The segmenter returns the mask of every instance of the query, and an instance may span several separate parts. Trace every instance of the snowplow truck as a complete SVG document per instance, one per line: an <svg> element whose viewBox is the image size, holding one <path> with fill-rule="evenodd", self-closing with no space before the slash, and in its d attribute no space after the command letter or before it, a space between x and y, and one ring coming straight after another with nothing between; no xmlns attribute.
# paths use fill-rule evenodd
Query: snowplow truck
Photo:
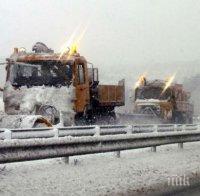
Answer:
<svg viewBox="0 0 200 196"><path fill-rule="evenodd" d="M180 124L187 123L193 123L193 105L189 101L190 97L190 93L185 91L182 86L184 85L173 83L166 87L166 81L157 80L149 81L149 82L144 79L141 85L138 86L135 90L135 94L134 109L136 113L153 116L157 118L163 123L176 123Z"/></svg>
<svg viewBox="0 0 200 196"><path fill-rule="evenodd" d="M11 126L16 128L20 127L41 126L39 125L51 126L55 124L62 124L62 126L69 126L75 124L79 125L99 123L116 123L115 107L124 105L124 80L120 81L118 85L100 85L99 82L98 69L89 64L85 58L75 51L74 52L68 51L64 53L54 53L53 50L47 48L43 49L47 45L42 44L42 49L38 49L38 45L41 46L39 41L32 49L36 52L28 53L23 49L23 50L15 48L13 54L7 60L6 73L7 71L6 83L3 90L3 98L6 114L1 118L1 122L7 122L6 127L10 126L6 119L13 118L16 123ZM5 127L5 123L0 123L1 127Z"/></svg>

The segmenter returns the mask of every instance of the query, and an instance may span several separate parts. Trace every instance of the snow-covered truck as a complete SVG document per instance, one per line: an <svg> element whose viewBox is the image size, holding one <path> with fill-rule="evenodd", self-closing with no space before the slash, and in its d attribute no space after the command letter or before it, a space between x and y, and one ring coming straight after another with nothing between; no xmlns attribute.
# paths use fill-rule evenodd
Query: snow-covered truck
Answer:
<svg viewBox="0 0 200 196"><path fill-rule="evenodd" d="M36 43L33 48L34 52L28 53L23 49L14 48L14 53L7 60L6 72L7 71L6 83L3 90L3 99L5 107L5 111L6 115L2 115L0 122L1 127L25 127L40 126L41 124L45 124L45 126L61 123L65 126L75 124L91 124L103 121L105 123L112 123L116 122L115 107L124 105L124 80L120 81L118 85L99 85L98 69L89 64L86 59L75 50L62 53L54 53L53 50L49 49L43 43ZM13 125L11 126L9 122L13 121ZM10 121L6 119L14 119Z"/></svg>
<svg viewBox="0 0 200 196"><path fill-rule="evenodd" d="M172 82L172 78L166 81L160 80L147 81L145 77L141 77L137 87L136 86L135 90L134 113L138 114L142 114L148 118L148 115L158 118L161 122L166 123L192 123L193 119L193 104L190 103L190 93L184 90L183 85Z"/></svg>

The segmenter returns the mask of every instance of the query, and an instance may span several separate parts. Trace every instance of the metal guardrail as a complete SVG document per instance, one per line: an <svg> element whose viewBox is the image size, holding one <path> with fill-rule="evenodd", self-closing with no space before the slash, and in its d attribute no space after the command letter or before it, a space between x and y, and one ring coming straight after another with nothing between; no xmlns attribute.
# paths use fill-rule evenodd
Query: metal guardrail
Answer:
<svg viewBox="0 0 200 196"><path fill-rule="evenodd" d="M21 129L0 129L0 163L31 160L49 158L86 154L115 151L131 149L137 148L152 147L153 151L155 151L157 145L161 145L175 143L180 143L179 147L183 147L183 142L200 141L200 125L198 124L179 125L175 124L162 124L158 125L154 124L146 125L131 125L127 126L123 125L97 126L80 126L55 128L43 128Z"/></svg>
<svg viewBox="0 0 200 196"><path fill-rule="evenodd" d="M119 134L134 133L132 134L139 133L161 132L178 131L182 131L186 130L190 131L195 130L200 130L200 125L198 124L188 124L184 125L178 124L157 124L159 125L153 124L147 124L141 125L130 125L129 126L121 125L91 126L75 126L67 127L55 128L57 127L51 128L46 128L12 129L0 129L0 140L11 139L21 139L42 138L64 137L68 136L79 137L84 136L105 135L114 135Z"/></svg>
<svg viewBox="0 0 200 196"><path fill-rule="evenodd" d="M64 157L79 155L99 153L124 150L149 147L154 147L167 144L179 143L182 144L185 142L189 142L200 141L200 131L175 131L173 132L159 132L135 134L131 133L114 135L100 135L77 137L68 137L48 138L26 139L8 139L0 141L0 163L5 163L12 162L33 160L49 158Z"/></svg>

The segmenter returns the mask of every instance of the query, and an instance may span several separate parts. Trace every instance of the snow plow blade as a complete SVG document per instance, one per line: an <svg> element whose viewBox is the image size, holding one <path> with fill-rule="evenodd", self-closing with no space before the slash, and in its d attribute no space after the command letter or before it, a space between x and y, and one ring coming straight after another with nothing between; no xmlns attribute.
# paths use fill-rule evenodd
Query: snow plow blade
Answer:
<svg viewBox="0 0 200 196"><path fill-rule="evenodd" d="M45 118L39 115L0 115L0 128L11 128L9 129L16 128L26 128L43 127L52 127L52 124Z"/></svg>
<svg viewBox="0 0 200 196"><path fill-rule="evenodd" d="M153 124L157 123L158 124L162 123L161 119L158 117L152 114L140 114L124 113L117 113L117 115L119 119L119 123L124 124Z"/></svg>

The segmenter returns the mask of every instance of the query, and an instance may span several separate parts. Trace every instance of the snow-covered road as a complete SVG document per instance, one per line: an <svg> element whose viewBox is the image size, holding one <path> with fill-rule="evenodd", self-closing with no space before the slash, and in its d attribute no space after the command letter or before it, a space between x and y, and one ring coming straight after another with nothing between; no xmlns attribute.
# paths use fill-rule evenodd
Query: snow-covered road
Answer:
<svg viewBox="0 0 200 196"><path fill-rule="evenodd" d="M92 155L88 155L70 158L70 164L68 165L59 159L26 162L24 163L15 163L3 165L0 165L0 169L6 166L0 173L0 195L73 195L120 195L130 193L135 195L146 192L153 191L157 184L163 184L167 185L169 177L176 175L190 177L200 172L200 142L198 143L184 144L184 150L177 149L177 145L171 145L160 147L156 153L151 152L150 148L127 151L121 153L121 158L116 158L113 153L100 154ZM74 163L75 159L79 160L75 166Z"/></svg>

